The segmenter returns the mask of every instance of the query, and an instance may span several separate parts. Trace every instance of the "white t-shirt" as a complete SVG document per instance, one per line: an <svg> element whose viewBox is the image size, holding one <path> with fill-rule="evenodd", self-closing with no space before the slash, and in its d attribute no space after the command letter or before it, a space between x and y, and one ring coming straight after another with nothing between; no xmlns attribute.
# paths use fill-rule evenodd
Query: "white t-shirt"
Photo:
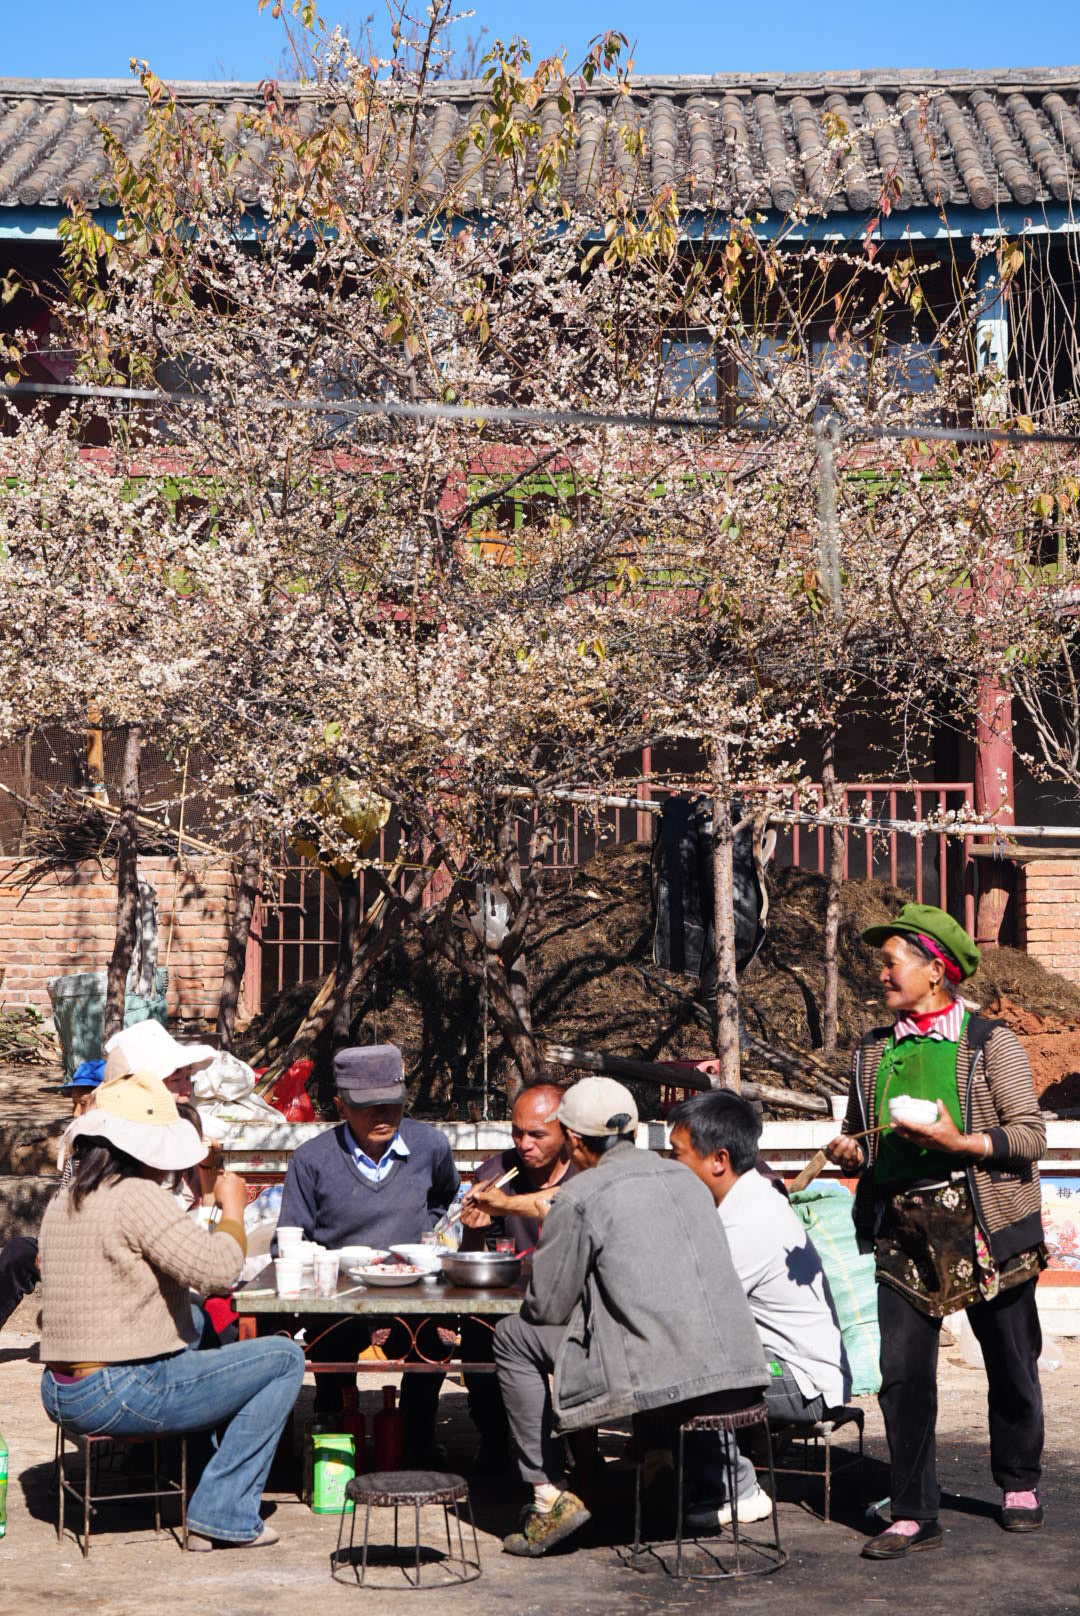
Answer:
<svg viewBox="0 0 1080 1616"><path fill-rule="evenodd" d="M823 1397L827 1408L842 1404L850 1393L851 1379L838 1322L819 1256L788 1200L761 1174L752 1169L741 1176L718 1207L735 1268L743 1286L767 1356L774 1356L786 1362L805 1398Z"/></svg>

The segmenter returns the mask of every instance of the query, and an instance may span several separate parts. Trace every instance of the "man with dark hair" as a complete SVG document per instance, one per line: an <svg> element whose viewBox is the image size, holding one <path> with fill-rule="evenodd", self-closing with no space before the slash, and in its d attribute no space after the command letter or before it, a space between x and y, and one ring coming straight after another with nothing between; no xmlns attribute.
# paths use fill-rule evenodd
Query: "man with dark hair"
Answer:
<svg viewBox="0 0 1080 1616"><path fill-rule="evenodd" d="M500 1320L495 1333L495 1360L522 1477L534 1493L519 1530L503 1540L509 1554L537 1557L581 1528L590 1517L585 1502L568 1488L555 1419L561 1433L590 1428L606 1420L633 1417L643 1455L646 1488L651 1491L671 1471L671 1433L685 1417L745 1406L756 1399L767 1376L759 1340L711 1200L693 1179L657 1154L635 1148L637 1112L631 1093L608 1078L585 1078L566 1091L555 1114L565 1129L578 1176L559 1191L544 1222L521 1315Z"/></svg>
<svg viewBox="0 0 1080 1616"><path fill-rule="evenodd" d="M465 1231L462 1250L478 1250L493 1239L512 1239L516 1253L531 1251L540 1240L541 1214L560 1187L569 1182L577 1172L561 1122L554 1115L564 1093L558 1085L543 1080L524 1085L514 1104L511 1117L512 1148L487 1159L473 1176L473 1194L460 1209ZM475 1464L481 1473L499 1475L509 1467L508 1423L496 1375L489 1373L465 1373L470 1414L480 1433L481 1445ZM491 1328L481 1320L461 1319L461 1356L467 1362L493 1362L494 1340ZM515 1177L498 1189L492 1187L513 1170Z"/></svg>
<svg viewBox="0 0 1080 1616"><path fill-rule="evenodd" d="M850 1390L850 1375L838 1322L821 1261L792 1207L755 1168L762 1123L747 1102L727 1090L695 1095L673 1107L668 1117L672 1154L707 1186L718 1209L733 1260L761 1338L768 1367L766 1399L776 1422L805 1423L820 1419L827 1408L842 1404ZM761 1519L771 1512L771 1499L758 1487L750 1461L740 1461L738 1479L739 1521ZM731 1518L730 1500L718 1507L703 1503L687 1518L691 1526L726 1524ZM697 1444L692 1468L701 1476L700 1452L704 1444Z"/></svg>

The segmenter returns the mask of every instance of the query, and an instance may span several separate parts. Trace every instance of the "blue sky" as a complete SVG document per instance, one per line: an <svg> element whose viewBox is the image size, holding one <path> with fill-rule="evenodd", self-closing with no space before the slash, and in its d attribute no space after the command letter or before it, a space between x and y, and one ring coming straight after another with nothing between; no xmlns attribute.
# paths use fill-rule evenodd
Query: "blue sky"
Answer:
<svg viewBox="0 0 1080 1616"><path fill-rule="evenodd" d="M1010 0L906 0L898 6L846 0L823 6L800 0L771 0L725 6L710 0L680 0L670 8L643 0L475 0L475 18L458 26L461 37L486 25L489 39L523 33L534 47L534 57L565 46L576 62L591 36L609 27L618 28L634 42L637 72L813 71L825 68L910 67L995 67L1069 64L1080 58L1076 0L1042 0L1030 10ZM257 79L279 69L283 42L279 27L250 0L37 0L32 6L8 2L0 44L0 76L123 77L130 55L146 57L164 78ZM372 9L381 35L386 17L379 0L322 1L326 20L361 24Z"/></svg>

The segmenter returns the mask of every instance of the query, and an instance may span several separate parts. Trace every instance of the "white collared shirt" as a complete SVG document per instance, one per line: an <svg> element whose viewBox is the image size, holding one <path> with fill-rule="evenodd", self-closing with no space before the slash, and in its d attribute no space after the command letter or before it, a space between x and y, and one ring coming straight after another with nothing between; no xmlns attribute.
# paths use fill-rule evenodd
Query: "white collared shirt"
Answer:
<svg viewBox="0 0 1080 1616"><path fill-rule="evenodd" d="M964 1014L967 1007L965 1000L957 998L953 1003L949 1010L932 1021L926 1033L921 1032L915 1021L909 1018L902 1018L894 1024L894 1039L897 1044L906 1037L927 1037L932 1040L958 1042L961 1035Z"/></svg>
<svg viewBox="0 0 1080 1616"><path fill-rule="evenodd" d="M717 1209L727 1237L735 1270L746 1294L767 1357L781 1358L790 1368L802 1394L809 1400L822 1395L827 1408L843 1404L850 1392L850 1380L840 1328L818 1254L788 1200L754 1167L739 1177Z"/></svg>
<svg viewBox="0 0 1080 1616"><path fill-rule="evenodd" d="M410 1152L399 1131L395 1132L378 1163L374 1162L360 1146L346 1122L345 1129L345 1136L353 1161L361 1175L373 1183L380 1183L386 1178L394 1166L396 1160L408 1158Z"/></svg>

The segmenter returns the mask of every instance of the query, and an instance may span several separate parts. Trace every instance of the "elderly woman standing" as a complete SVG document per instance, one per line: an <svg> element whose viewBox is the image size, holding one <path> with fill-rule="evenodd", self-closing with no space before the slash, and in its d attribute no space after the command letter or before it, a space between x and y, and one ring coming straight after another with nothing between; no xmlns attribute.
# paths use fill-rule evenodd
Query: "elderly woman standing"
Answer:
<svg viewBox="0 0 1080 1616"><path fill-rule="evenodd" d="M304 1379L304 1351L281 1336L195 1352L190 1289L226 1291L240 1275L245 1249L243 1180L225 1173L214 1184L222 1217L212 1235L194 1224L167 1185L201 1161L207 1150L192 1124L180 1118L173 1097L153 1074L137 1073L103 1081L94 1107L74 1122L67 1134L74 1163L70 1182L49 1205L41 1230L43 1405L51 1418L79 1435L143 1436L221 1428L215 1450L190 1499L188 1548L271 1545L279 1535L260 1520L260 1498L277 1443Z"/></svg>
<svg viewBox="0 0 1080 1616"><path fill-rule="evenodd" d="M1043 1407L1038 1371L1041 1337L1035 1298L1037 1275L1046 1262L1037 1164L1046 1143L1027 1058L1011 1030L973 1014L955 989L978 968L979 951L964 929L937 907L908 903L889 924L869 927L862 936L882 954L881 980L895 1025L868 1033L856 1052L844 1131L827 1150L832 1160L849 1172L862 1170L854 1213L861 1248L876 1252L882 1383L879 1396L890 1450L892 1526L862 1549L866 1558L889 1559L942 1542L935 1460L938 1343L942 1317L964 1308L981 1346L988 1376L991 1468L1003 1496L1000 1522L1007 1531L1032 1531L1044 1523L1038 1492L1043 1442ZM902 1094L936 1104L937 1120L927 1125L890 1124L889 1102Z"/></svg>

